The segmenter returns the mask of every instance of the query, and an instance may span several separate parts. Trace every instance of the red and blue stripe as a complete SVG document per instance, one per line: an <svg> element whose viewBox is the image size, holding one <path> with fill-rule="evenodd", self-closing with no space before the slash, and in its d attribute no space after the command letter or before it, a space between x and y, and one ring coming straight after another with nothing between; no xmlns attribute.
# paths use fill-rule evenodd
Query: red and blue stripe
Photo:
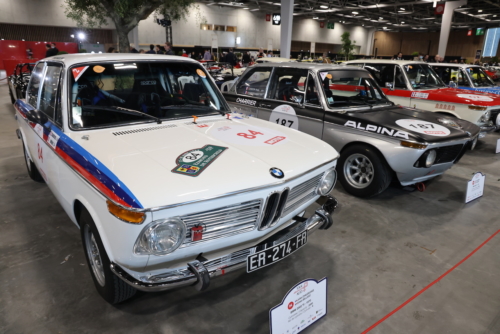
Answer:
<svg viewBox="0 0 500 334"><path fill-rule="evenodd" d="M69 137L49 120L43 127L43 140L46 142L51 131L60 136L55 149L56 154L73 168L77 173L103 193L107 197L117 203L127 207L139 209L144 208L139 201L120 179L95 157ZM27 111L34 110L31 106L22 100L18 100L14 105L24 119L34 128L36 124L27 120L26 115Z"/></svg>

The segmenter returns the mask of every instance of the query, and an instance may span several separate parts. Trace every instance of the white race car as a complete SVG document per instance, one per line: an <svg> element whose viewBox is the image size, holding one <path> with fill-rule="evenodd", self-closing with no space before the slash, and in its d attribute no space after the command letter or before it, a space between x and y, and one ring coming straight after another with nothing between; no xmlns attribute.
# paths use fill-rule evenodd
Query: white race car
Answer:
<svg viewBox="0 0 500 334"><path fill-rule="evenodd" d="M25 99L16 100L17 133L23 144L28 172L33 180L46 183L70 218L80 229L84 250L95 286L104 299L116 304L133 296L136 290L156 291L191 285L200 290L207 288L212 278L241 268L251 272L280 260L305 245L310 233L318 228L325 229L331 227L336 200L328 196L335 184L338 153L328 144L312 136L265 121L231 114L228 106L212 79L198 62L183 57L127 54L94 55L81 54L56 56L39 61L34 68ZM323 195L327 201L309 217L304 217L305 210Z"/></svg>

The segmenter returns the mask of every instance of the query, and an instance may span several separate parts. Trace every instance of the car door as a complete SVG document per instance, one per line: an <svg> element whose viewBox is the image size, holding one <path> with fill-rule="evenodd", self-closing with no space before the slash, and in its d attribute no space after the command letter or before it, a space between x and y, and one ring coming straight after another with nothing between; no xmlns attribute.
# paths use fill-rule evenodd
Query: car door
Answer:
<svg viewBox="0 0 500 334"><path fill-rule="evenodd" d="M259 118L265 119L277 124L298 130L320 138L322 137L324 113L324 109L321 103L321 97L317 82L314 74L307 69L284 67L276 67L272 74L265 100L260 103Z"/></svg>
<svg viewBox="0 0 500 334"><path fill-rule="evenodd" d="M242 113L254 117L262 118L259 114L259 106L264 99L265 94L268 87L269 80L272 72L272 67L259 67L247 70L239 81L231 88L229 92L223 94L233 111Z"/></svg>
<svg viewBox="0 0 500 334"><path fill-rule="evenodd" d="M382 63L378 64L367 63L364 68L369 71L378 83L384 92L392 102L404 106L411 106L410 102L411 92L408 88L405 76L399 65L393 64L386 64Z"/></svg>
<svg viewBox="0 0 500 334"><path fill-rule="evenodd" d="M44 180L54 193L57 193L58 170L57 163L60 161L55 152L61 131L61 104L60 79L62 71L62 65L57 63L39 63L33 73L28 90L28 106L43 114L48 118L45 123L36 123L31 125L31 133L28 137L27 145L30 152L30 157L37 167ZM44 68L39 68L40 64Z"/></svg>

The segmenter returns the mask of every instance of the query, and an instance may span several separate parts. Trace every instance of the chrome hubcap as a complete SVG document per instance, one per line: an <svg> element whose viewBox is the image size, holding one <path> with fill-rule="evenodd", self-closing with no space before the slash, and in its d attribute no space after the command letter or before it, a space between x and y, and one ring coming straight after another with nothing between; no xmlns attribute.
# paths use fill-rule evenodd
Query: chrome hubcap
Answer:
<svg viewBox="0 0 500 334"><path fill-rule="evenodd" d="M365 156L361 154L354 154L349 156L344 165L344 174L348 183L353 187L359 189L365 188L370 185L373 179L374 175L374 170L373 165L369 159Z"/></svg>
<svg viewBox="0 0 500 334"><path fill-rule="evenodd" d="M86 248L87 253L92 270L96 279L101 286L105 286L105 276L102 261L97 243L93 234L88 225L85 225L84 230L84 236Z"/></svg>

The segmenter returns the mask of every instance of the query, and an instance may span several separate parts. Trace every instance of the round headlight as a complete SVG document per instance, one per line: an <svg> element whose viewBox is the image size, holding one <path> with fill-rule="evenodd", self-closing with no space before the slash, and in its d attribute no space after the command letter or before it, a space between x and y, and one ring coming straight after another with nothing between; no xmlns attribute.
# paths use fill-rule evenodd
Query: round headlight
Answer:
<svg viewBox="0 0 500 334"><path fill-rule="evenodd" d="M148 254L157 255L164 255L174 251L184 242L186 235L186 226L180 218L171 218L153 222L144 228L136 242L134 249L134 253L144 255Z"/></svg>
<svg viewBox="0 0 500 334"><path fill-rule="evenodd" d="M427 155L425 162L425 164L427 168L431 167L434 163L437 155L435 150L430 150Z"/></svg>
<svg viewBox="0 0 500 334"><path fill-rule="evenodd" d="M326 171L319 183L318 189L317 190L317 194L324 196L330 193L333 188L335 185L337 177L337 174L334 168L331 169Z"/></svg>
<svg viewBox="0 0 500 334"><path fill-rule="evenodd" d="M483 122L488 122L490 120L491 116L491 111L489 110L487 111L482 115L481 120Z"/></svg>

